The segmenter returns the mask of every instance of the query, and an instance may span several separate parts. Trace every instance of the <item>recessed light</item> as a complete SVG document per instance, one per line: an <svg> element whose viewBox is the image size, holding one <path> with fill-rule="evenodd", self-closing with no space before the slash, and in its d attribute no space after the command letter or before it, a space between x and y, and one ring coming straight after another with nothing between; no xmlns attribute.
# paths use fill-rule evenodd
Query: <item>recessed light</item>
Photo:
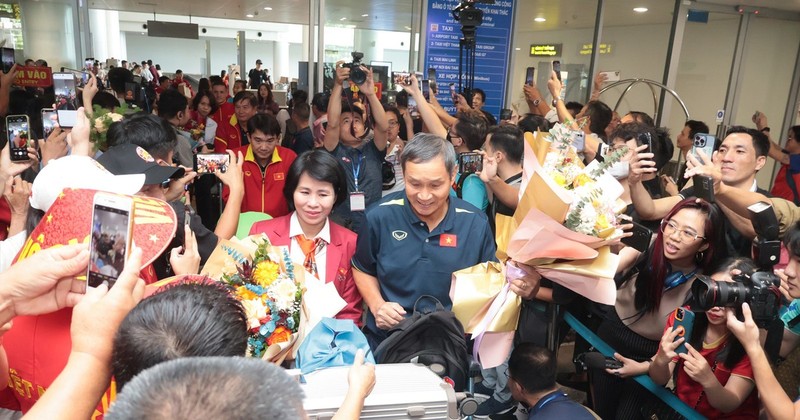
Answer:
<svg viewBox="0 0 800 420"><path fill-rule="evenodd" d="M542 17L541 17L534 18L534 21L537 22L545 22L546 20L547 19Z"/></svg>
<svg viewBox="0 0 800 420"><path fill-rule="evenodd" d="M411 30L412 28L409 26L408 26L403 27L407 30Z"/></svg>
<svg viewBox="0 0 800 420"><path fill-rule="evenodd" d="M253 14L247 14L246 17L251 18L255 17L254 16Z"/></svg>
<svg viewBox="0 0 800 420"><path fill-rule="evenodd" d="M370 15L368 14L363 14L360 16L364 17L368 17Z"/></svg>
<svg viewBox="0 0 800 420"><path fill-rule="evenodd" d="M522 49L518 47L515 48L516 51L520 51Z"/></svg>
<svg viewBox="0 0 800 420"><path fill-rule="evenodd" d="M270 11L273 10L272 7L264 7L264 10Z"/></svg>
<svg viewBox="0 0 800 420"><path fill-rule="evenodd" d="M340 17L340 21L344 21L348 19L346 17L342 17L341 19Z"/></svg>
<svg viewBox="0 0 800 420"><path fill-rule="evenodd" d="M633 9L633 11L639 13L643 13L648 11L648 8L644 7L637 7Z"/></svg>

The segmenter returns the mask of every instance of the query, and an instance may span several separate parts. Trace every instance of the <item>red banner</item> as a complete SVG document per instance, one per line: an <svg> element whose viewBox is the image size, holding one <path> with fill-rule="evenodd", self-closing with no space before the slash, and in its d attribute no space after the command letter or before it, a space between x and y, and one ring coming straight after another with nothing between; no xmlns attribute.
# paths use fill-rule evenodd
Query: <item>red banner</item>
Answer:
<svg viewBox="0 0 800 420"><path fill-rule="evenodd" d="M48 87L53 85L52 77L52 69L49 67L43 67L29 66L27 67L18 67L18 71L15 82L16 85L22 87Z"/></svg>

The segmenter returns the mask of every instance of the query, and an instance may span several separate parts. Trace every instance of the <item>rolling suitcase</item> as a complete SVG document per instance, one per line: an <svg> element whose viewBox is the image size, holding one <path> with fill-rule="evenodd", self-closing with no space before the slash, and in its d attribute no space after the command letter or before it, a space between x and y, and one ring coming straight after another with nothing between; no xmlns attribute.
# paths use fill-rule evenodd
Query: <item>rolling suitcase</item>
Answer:
<svg viewBox="0 0 800 420"><path fill-rule="evenodd" d="M428 368L420 364L406 363L402 364L376 364L376 383L370 395L366 398L360 419L459 419L457 395L453 388ZM347 378L349 367L336 367L320 370L304 376L301 385L305 395L303 404L310 420L330 420L344 399L348 386Z"/></svg>

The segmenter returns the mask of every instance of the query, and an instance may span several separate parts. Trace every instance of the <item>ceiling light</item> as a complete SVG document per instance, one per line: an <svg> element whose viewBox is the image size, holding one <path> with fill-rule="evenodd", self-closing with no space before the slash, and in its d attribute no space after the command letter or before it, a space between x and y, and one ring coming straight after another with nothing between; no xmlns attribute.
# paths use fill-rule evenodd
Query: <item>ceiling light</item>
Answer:
<svg viewBox="0 0 800 420"><path fill-rule="evenodd" d="M539 22L545 22L546 20L547 19L542 17L541 17L534 18L534 21Z"/></svg>
<svg viewBox="0 0 800 420"><path fill-rule="evenodd" d="M246 17L251 18L255 17L254 16L253 14L247 14Z"/></svg>
<svg viewBox="0 0 800 420"><path fill-rule="evenodd" d="M408 26L403 27L407 30L411 30L412 28L409 26Z"/></svg>
<svg viewBox="0 0 800 420"><path fill-rule="evenodd" d="M643 13L648 11L648 8L644 7L637 7L633 9L633 11L639 13Z"/></svg>
<svg viewBox="0 0 800 420"><path fill-rule="evenodd" d="M272 7L264 7L264 10L270 11L273 10Z"/></svg>
<svg viewBox="0 0 800 420"><path fill-rule="evenodd" d="M370 15L368 14L363 14L360 16L364 17L368 17Z"/></svg>
<svg viewBox="0 0 800 420"><path fill-rule="evenodd" d="M522 49L518 47L515 48L516 51L520 51Z"/></svg>
<svg viewBox="0 0 800 420"><path fill-rule="evenodd" d="M345 17L343 17L339 19L341 20L339 21L344 21L348 18Z"/></svg>

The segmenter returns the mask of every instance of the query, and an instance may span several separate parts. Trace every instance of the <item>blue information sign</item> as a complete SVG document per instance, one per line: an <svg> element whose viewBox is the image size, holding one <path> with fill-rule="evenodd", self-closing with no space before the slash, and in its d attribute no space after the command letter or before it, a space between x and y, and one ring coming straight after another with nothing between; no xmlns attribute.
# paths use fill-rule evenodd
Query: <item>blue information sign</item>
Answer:
<svg viewBox="0 0 800 420"><path fill-rule="evenodd" d="M475 4L477 8L483 11L483 24L476 29L476 50L474 87L484 89L487 97L484 109L498 118L505 97L506 79L506 70L510 63L509 52L513 18L513 0L496 0L495 5ZM426 29L425 69L421 70L425 73L428 68L436 68L439 91L437 99L448 112L454 113L455 109L449 94L449 83L455 83L458 87L459 77L459 40L463 37L460 23L453 18L452 12L461 2L457 0L429 0L428 5Z"/></svg>

